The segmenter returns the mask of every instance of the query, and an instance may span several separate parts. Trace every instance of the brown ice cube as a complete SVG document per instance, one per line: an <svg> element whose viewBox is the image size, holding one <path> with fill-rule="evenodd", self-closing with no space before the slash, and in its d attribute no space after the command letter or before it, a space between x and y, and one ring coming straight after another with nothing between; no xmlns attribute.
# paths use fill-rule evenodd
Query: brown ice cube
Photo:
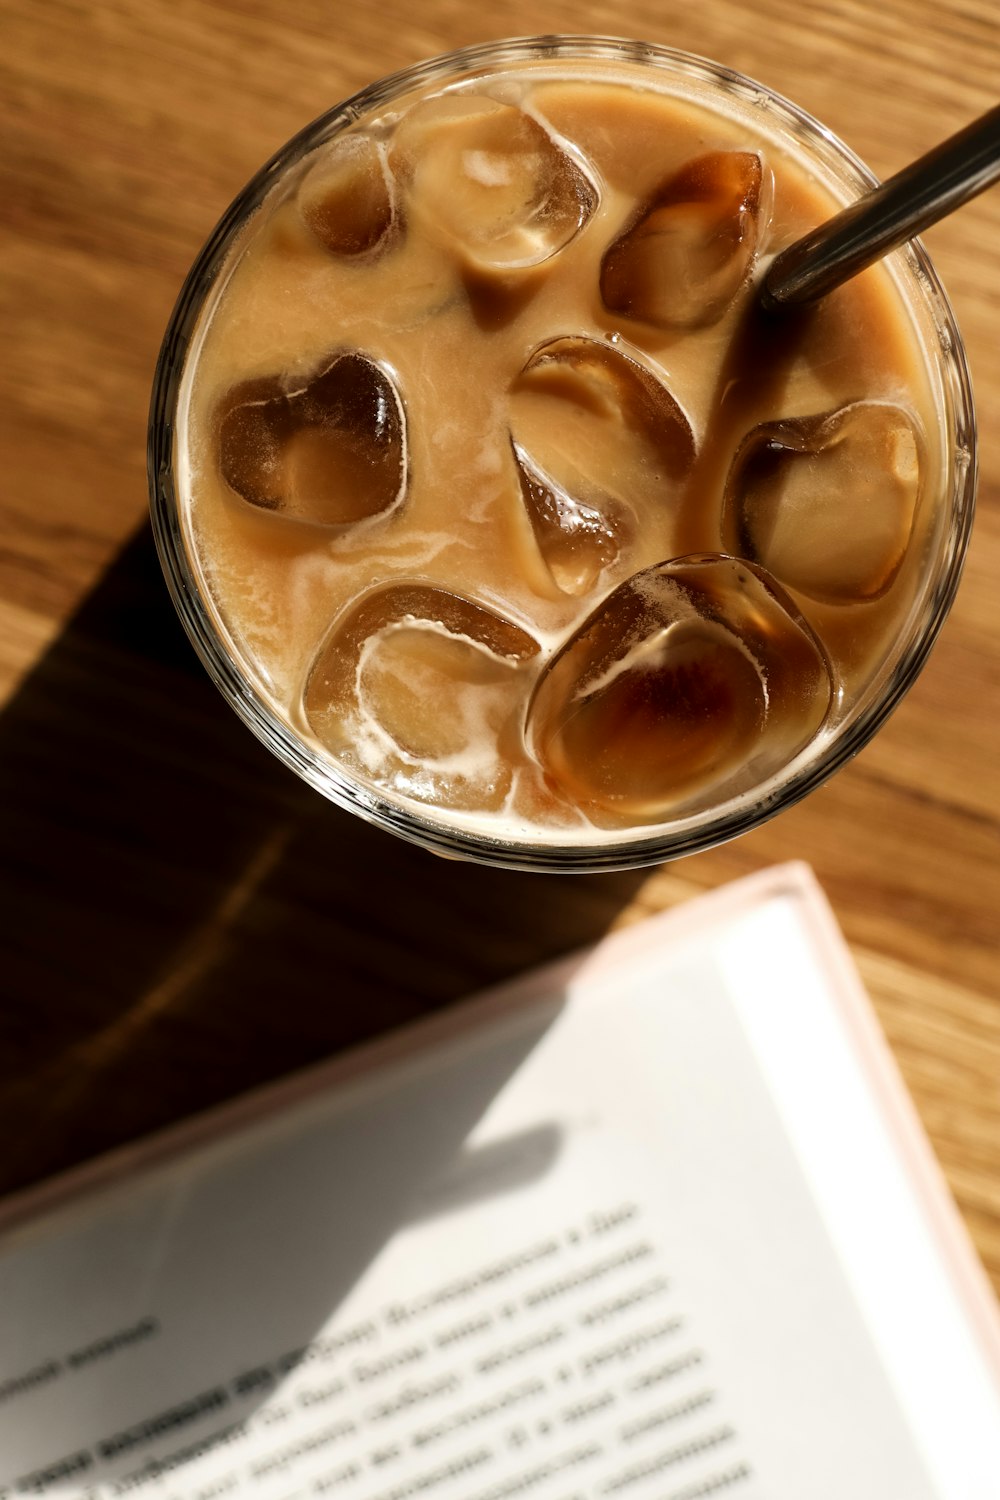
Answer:
<svg viewBox="0 0 1000 1500"><path fill-rule="evenodd" d="M402 402L388 375L370 360L355 352L339 353L302 384L280 377L265 377L235 386L223 400L216 420L221 471L229 487L251 505L295 519L340 528L388 511L401 497L405 481L405 426Z"/></svg>
<svg viewBox="0 0 1000 1500"><path fill-rule="evenodd" d="M609 310L668 329L690 329L713 323L723 314L748 279L757 249L764 183L762 160L756 153L716 151L693 160L663 183L603 256L600 282L602 299Z"/></svg>
<svg viewBox="0 0 1000 1500"><path fill-rule="evenodd" d="M302 180L297 193L298 210L316 238L331 252L345 256L367 255L388 244L397 226L394 188L384 145L364 134L341 136L323 150Z"/></svg>
<svg viewBox="0 0 1000 1500"><path fill-rule="evenodd" d="M727 482L723 525L726 545L763 565L787 587L826 602L845 604L874 599L889 589L906 553L921 490L923 443L912 416L893 404L858 402L828 413L760 425L749 433L737 451Z"/></svg>
<svg viewBox="0 0 1000 1500"><path fill-rule="evenodd" d="M501 807L511 788L513 763L520 752L520 732L528 686L526 668L540 649L533 638L513 622L468 599L422 582L404 582L378 588L356 604L337 622L309 672L303 703L310 727L327 749L354 773L387 790L454 809L486 811Z"/></svg>
<svg viewBox="0 0 1000 1500"><path fill-rule="evenodd" d="M675 812L688 813L737 793L781 769L818 732L832 699L832 678L823 647L785 592L758 567L717 553L679 559L641 571L613 591L564 645L542 674L532 698L527 722L528 744L550 780L602 826L657 820Z"/></svg>
<svg viewBox="0 0 1000 1500"><path fill-rule="evenodd" d="M612 563L632 534L638 514L662 522L663 552L670 552L671 502L694 459L694 439L688 420L668 390L646 366L614 344L573 335L551 341L535 351L510 388L509 417L513 449L519 466L522 493L539 548L559 588L572 595L591 589L602 569Z"/></svg>
<svg viewBox="0 0 1000 1500"><path fill-rule="evenodd" d="M574 237L593 212L597 199L596 189L579 166L533 117L516 107L483 95L463 93L439 96L413 107L400 122L391 153L392 170L407 184L407 213L429 233L460 246L472 267L507 272L537 265L555 254Z"/></svg>
<svg viewBox="0 0 1000 1500"><path fill-rule="evenodd" d="M601 507L589 504L569 494L533 464L526 451L512 444L518 468L522 496L540 552L557 587L566 594L577 596L590 592L604 568L610 565L619 554L622 533L627 528L627 519L610 501Z"/></svg>

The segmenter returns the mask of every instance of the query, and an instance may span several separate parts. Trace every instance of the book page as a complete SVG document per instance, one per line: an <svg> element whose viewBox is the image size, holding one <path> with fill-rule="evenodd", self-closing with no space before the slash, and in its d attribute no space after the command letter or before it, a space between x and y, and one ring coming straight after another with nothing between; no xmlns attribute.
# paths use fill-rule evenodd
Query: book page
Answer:
<svg viewBox="0 0 1000 1500"><path fill-rule="evenodd" d="M677 922L631 939L535 984L528 1004L496 1005L449 1039L407 1055L9 1232L0 1245L0 1494L205 1500L227 1494L277 1500L328 1494L342 1500L693 1500L721 1494L740 1500L993 1500L1000 1491L1000 1396L979 1350L966 1333L926 1221L871 1205L859 1160L857 1205L801 1133L758 1011L778 994L804 1038L837 1018L798 910L802 893L777 893L685 940ZM863 1211L865 1233L893 1257L916 1256L912 1327L946 1331L948 1366L928 1339L923 1392L901 1385L892 1321L873 1322L870 1287L849 1221ZM829 1090L813 1056L811 1098L837 1109L872 1129L869 1095ZM927 1395L965 1423L930 1451L921 1430ZM788 953L776 969L764 948L779 908ZM768 973L766 995L747 977Z"/></svg>

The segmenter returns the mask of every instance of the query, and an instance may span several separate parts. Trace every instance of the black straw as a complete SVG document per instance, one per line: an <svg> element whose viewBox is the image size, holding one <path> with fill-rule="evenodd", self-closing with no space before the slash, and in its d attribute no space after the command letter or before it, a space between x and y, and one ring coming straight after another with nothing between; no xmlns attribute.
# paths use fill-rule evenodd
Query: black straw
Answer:
<svg viewBox="0 0 1000 1500"><path fill-rule="evenodd" d="M762 284L760 295L763 308L771 312L815 301L1000 179L1000 105L951 137L782 252L773 262Z"/></svg>

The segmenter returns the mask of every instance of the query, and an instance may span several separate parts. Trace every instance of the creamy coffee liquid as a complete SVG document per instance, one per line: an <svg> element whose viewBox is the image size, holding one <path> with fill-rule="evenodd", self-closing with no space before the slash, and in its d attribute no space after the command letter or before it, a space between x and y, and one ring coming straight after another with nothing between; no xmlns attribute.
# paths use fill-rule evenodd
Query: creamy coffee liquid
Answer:
<svg viewBox="0 0 1000 1500"><path fill-rule="evenodd" d="M874 267L812 311L771 322L754 311L754 287L775 253L841 206L775 138L766 112L723 102L724 114L671 94L652 70L568 61L524 64L397 99L311 155L277 184L242 239L192 349L178 433L190 550L240 667L291 728L348 776L382 795L499 837L586 841L687 816L758 786L833 728L868 689L913 606L938 519L946 469L928 362L888 269Z"/></svg>

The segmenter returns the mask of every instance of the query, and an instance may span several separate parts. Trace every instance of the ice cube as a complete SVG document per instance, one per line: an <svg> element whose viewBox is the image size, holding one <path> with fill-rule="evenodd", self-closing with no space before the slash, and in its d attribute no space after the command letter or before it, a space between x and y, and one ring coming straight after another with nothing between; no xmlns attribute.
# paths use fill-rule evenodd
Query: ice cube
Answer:
<svg viewBox="0 0 1000 1500"><path fill-rule="evenodd" d="M563 646L541 675L530 703L527 728L529 746L549 779L602 826L660 819L675 812L687 813L737 793L775 772L808 743L823 723L832 699L832 678L823 647L784 591L757 566L716 553L682 558L641 571L613 591Z"/></svg>
<svg viewBox="0 0 1000 1500"><path fill-rule="evenodd" d="M723 314L748 279L756 253L765 183L761 159L756 153L716 151L694 159L665 181L603 256L600 282L602 299L609 310L668 329L690 329L711 324Z"/></svg>
<svg viewBox="0 0 1000 1500"><path fill-rule="evenodd" d="M522 492L538 545L559 588L573 595L591 589L602 569L613 562L633 532L637 515L662 522L662 554L671 552L671 501L693 462L695 447L690 423L668 390L644 364L617 345L575 335L548 342L535 351L511 386L509 405L510 433L520 471Z"/></svg>
<svg viewBox="0 0 1000 1500"><path fill-rule="evenodd" d="M422 582L401 582L375 589L338 620L309 673L303 702L309 725L322 744L352 772L387 790L454 809L486 811L499 809L511 789L513 761L521 754L520 732L529 683L526 667L538 653L537 641L513 622L468 599Z"/></svg>
<svg viewBox="0 0 1000 1500"><path fill-rule="evenodd" d="M388 244L398 226L394 188L384 145L364 134L341 136L323 150L300 183L297 194L298 210L316 238L335 255L352 256L369 254Z"/></svg>
<svg viewBox="0 0 1000 1500"><path fill-rule="evenodd" d="M611 500L600 507L591 505L569 494L533 464L528 454L515 443L513 449L518 468L522 495L539 549L555 583L563 593L576 596L590 592L604 568L610 565L619 554L622 534L627 529L627 519Z"/></svg>
<svg viewBox="0 0 1000 1500"><path fill-rule="evenodd" d="M533 117L516 107L477 93L441 95L410 109L398 126L390 157L394 173L407 184L407 215L427 233L461 247L472 268L505 272L541 264L569 242L592 214L597 202L596 190L581 168Z"/></svg>
<svg viewBox="0 0 1000 1500"><path fill-rule="evenodd" d="M846 604L875 599L889 588L901 565L911 534L921 488L923 441L912 416L895 405L860 401L828 413L761 425L752 430L738 448L727 482L723 524L726 545L763 565L788 588L829 603Z"/></svg>
<svg viewBox="0 0 1000 1500"><path fill-rule="evenodd" d="M292 518L333 527L343 527L388 511L401 498L405 482L405 422L402 402L388 374L360 353L338 353L305 383L295 384L290 378L266 377L235 386L222 401L217 420L218 448L223 477L232 490L251 505Z"/></svg>

